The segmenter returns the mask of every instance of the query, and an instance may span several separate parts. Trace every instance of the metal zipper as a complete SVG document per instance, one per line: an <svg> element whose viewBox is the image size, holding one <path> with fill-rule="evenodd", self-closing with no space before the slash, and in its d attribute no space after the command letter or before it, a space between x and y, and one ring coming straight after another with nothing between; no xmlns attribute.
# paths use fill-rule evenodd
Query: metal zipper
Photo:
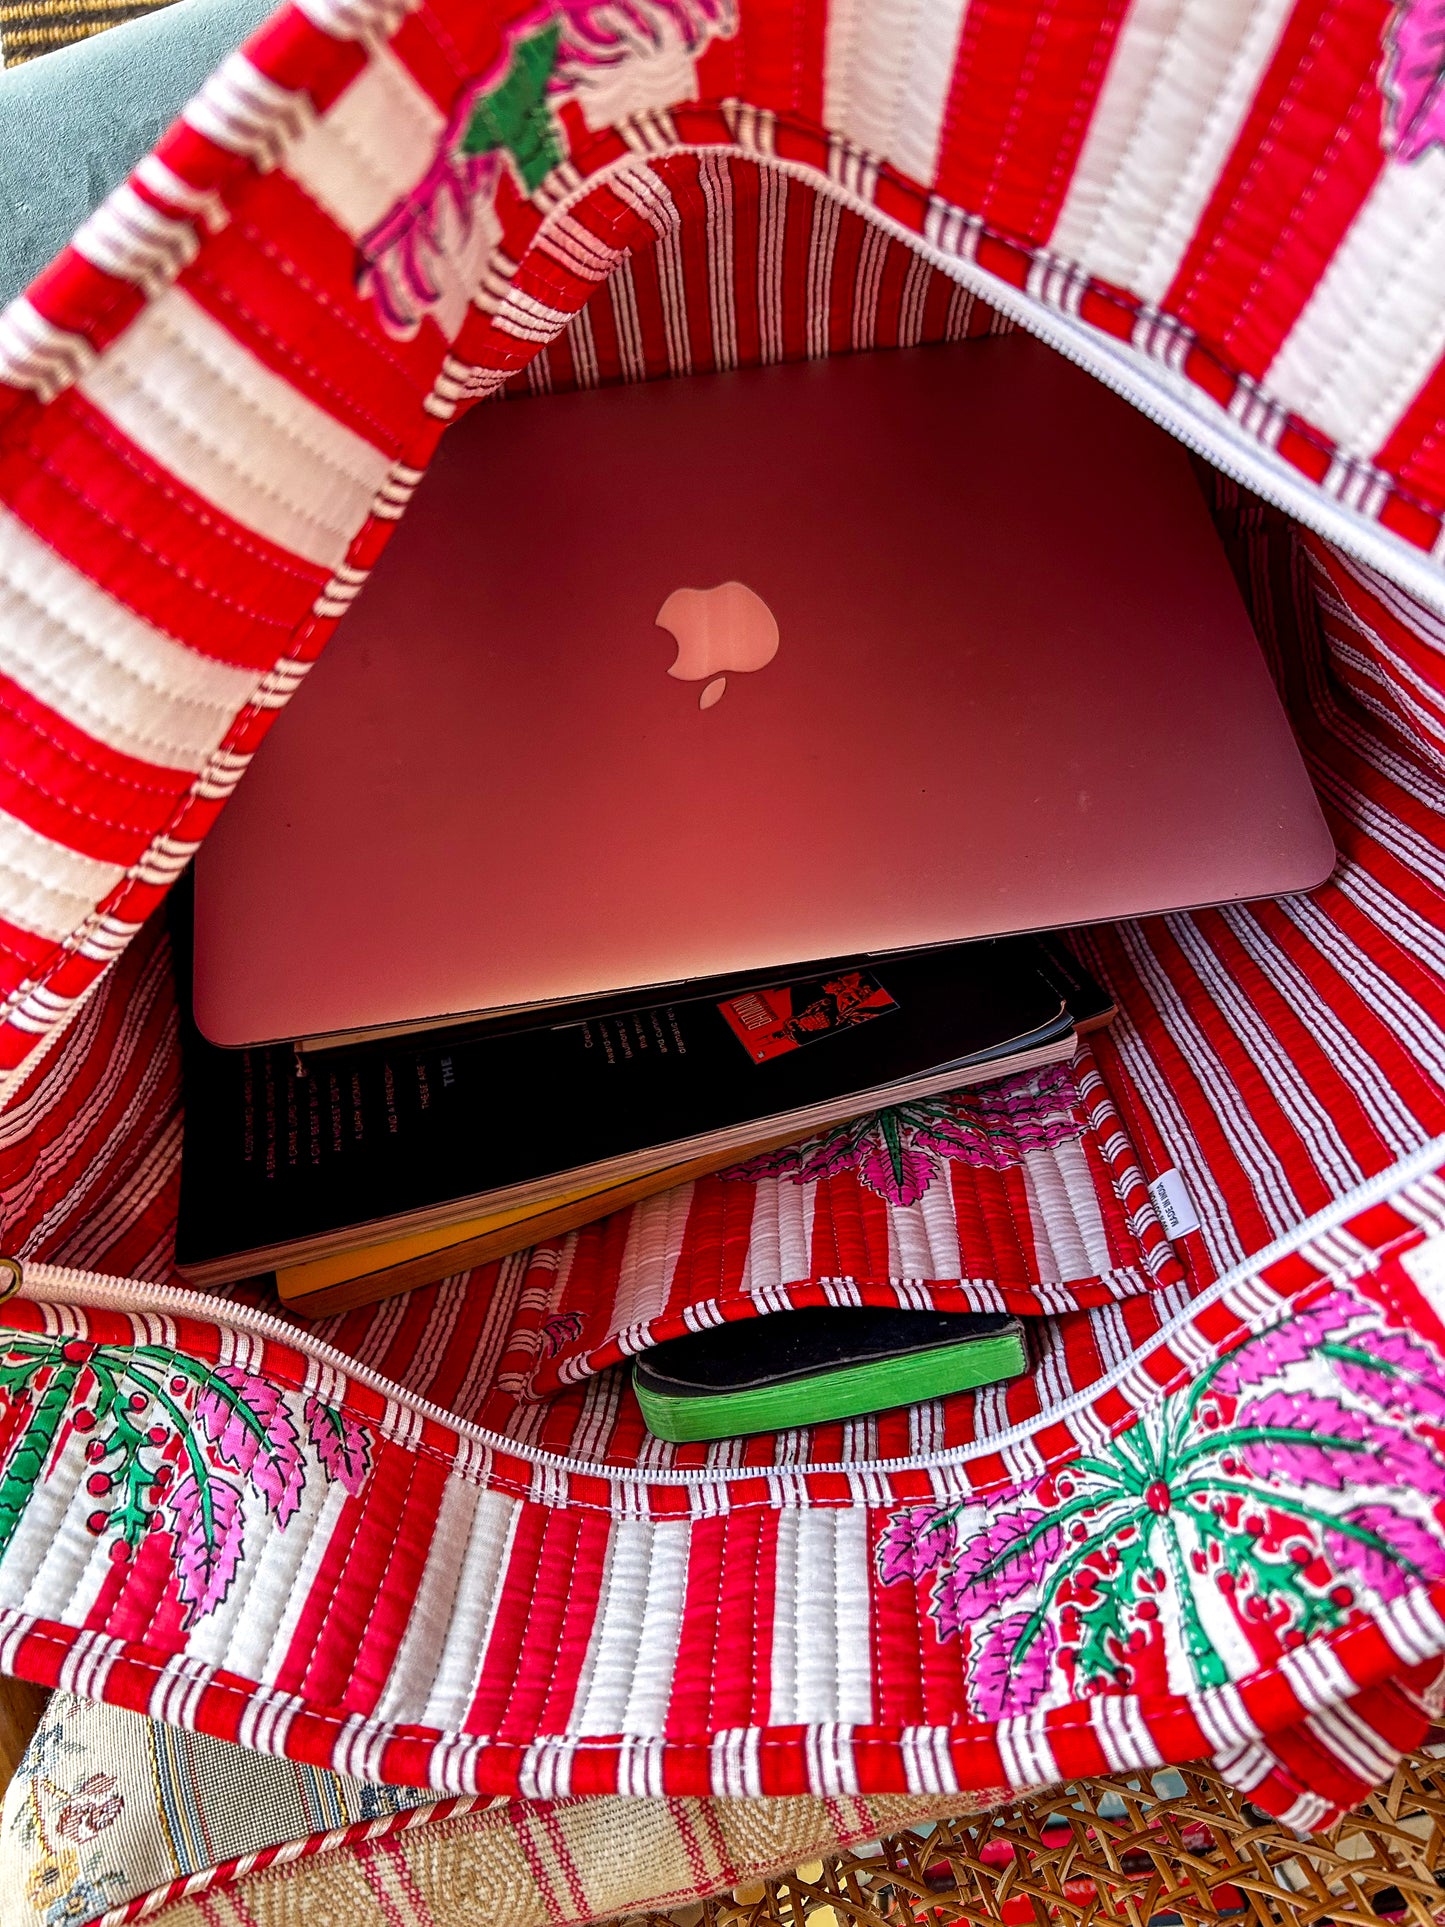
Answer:
<svg viewBox="0 0 1445 1927"><path fill-rule="evenodd" d="M769 1476L785 1479L796 1474L889 1474L961 1464L976 1456L1002 1452L1037 1429L1024 1423L973 1444L913 1457L773 1467L637 1472L542 1451L476 1425L408 1390L278 1317L198 1292L0 1256L0 1304L22 1289L37 1303L73 1303L93 1309L194 1317L206 1323L274 1339L483 1446L547 1470L630 1485L704 1486ZM1157 1334L1148 1351L1167 1343L1173 1332L1242 1281L1445 1163L1445 1136L1439 1137L1265 1246L1207 1288ZM1087 1404L1134 1372L1145 1353L1132 1355L1099 1380L1068 1397L1049 1415L1056 1421Z"/></svg>
<svg viewBox="0 0 1445 1927"><path fill-rule="evenodd" d="M1045 307L973 263L950 255L834 180L828 190L868 221L895 236L940 271L1095 378L1212 466L1388 578L1436 612L1445 615L1445 578L1425 554L1327 497L1281 460L1273 459L1181 376L1177 390L1167 390L1154 363L1068 316ZM757 1477L764 1469L633 1473L538 1450L473 1424L422 1398L280 1318L198 1292L0 1256L0 1305L24 1290L38 1302L71 1302L47 1297L47 1290L84 1293L80 1302L93 1308L183 1316L275 1339L489 1448L554 1471L642 1484L701 1485ZM1445 1161L1444 1135L1303 1222L1216 1281L1157 1334L1150 1351L1243 1278L1264 1268ZM794 1470L826 1474L892 1473L945 1466L1006 1449L1034 1429L1023 1424L982 1442L925 1456L772 1469L782 1477ZM817 187L816 170L739 146L676 143L678 152L734 154ZM1132 1373L1139 1360L1133 1356L1099 1381L1062 1402L1054 1416L1063 1418ZM628 154L557 201L553 214L594 189L607 174L636 166L636 155Z"/></svg>

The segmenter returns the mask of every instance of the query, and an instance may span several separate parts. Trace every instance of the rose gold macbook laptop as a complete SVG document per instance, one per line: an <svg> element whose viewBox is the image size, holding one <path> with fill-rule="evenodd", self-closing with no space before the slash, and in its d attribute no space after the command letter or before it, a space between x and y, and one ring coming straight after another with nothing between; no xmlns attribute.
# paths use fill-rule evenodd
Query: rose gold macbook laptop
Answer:
<svg viewBox="0 0 1445 1927"><path fill-rule="evenodd" d="M196 861L195 991L199 1028L219 1045L316 1040L789 964L1297 891L1324 880L1335 852L1184 452L1144 419L1046 348L1018 335L964 345L875 354L478 408L450 430L403 523L340 632L269 736Z"/></svg>

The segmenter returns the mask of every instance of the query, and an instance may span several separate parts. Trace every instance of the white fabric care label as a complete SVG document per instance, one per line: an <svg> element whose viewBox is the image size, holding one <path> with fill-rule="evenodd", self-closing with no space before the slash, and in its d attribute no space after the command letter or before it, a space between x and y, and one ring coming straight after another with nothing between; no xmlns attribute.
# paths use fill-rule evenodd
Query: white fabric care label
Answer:
<svg viewBox="0 0 1445 1927"><path fill-rule="evenodd" d="M1200 1229L1200 1221L1191 1200L1185 1181L1177 1168L1170 1168L1160 1174L1149 1183L1148 1190L1167 1237L1172 1241Z"/></svg>

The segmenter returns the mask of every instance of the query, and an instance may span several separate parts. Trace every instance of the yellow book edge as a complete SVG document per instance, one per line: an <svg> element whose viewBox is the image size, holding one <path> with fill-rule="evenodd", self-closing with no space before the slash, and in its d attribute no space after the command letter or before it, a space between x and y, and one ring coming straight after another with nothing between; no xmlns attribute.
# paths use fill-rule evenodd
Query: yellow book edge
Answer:
<svg viewBox="0 0 1445 1927"><path fill-rule="evenodd" d="M276 1293L289 1310L305 1317L329 1316L432 1283L471 1267L523 1250L545 1237L561 1235L647 1197L797 1141L796 1129L748 1145L667 1165L649 1173L565 1192L543 1202L512 1207L439 1229L413 1233L275 1270Z"/></svg>
<svg viewBox="0 0 1445 1927"><path fill-rule="evenodd" d="M794 1118L783 1131L654 1169L516 1204L441 1227L412 1231L274 1269L276 1295L290 1311L310 1319L331 1316L430 1284L465 1270L523 1250L545 1238L559 1236L642 1199L805 1139L811 1133ZM1071 1054L1075 1039L1073 1034L1021 1055L1008 1069L1017 1070ZM960 1088L1006 1072L979 1064L946 1088ZM945 1087L944 1080L920 1080L919 1096Z"/></svg>

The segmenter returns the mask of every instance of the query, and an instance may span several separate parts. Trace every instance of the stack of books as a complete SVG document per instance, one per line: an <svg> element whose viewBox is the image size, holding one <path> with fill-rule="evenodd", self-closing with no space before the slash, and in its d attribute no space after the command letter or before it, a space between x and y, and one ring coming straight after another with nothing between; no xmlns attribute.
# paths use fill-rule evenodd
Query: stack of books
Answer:
<svg viewBox="0 0 1445 1927"><path fill-rule="evenodd" d="M185 1037L185 1132L176 1266L193 1283L216 1286L270 1271L285 1303L308 1316L334 1313L434 1281L582 1225L634 1201L872 1111L1069 1057L1077 1031L1109 1021L1110 1001L1055 940L1011 937L853 960L756 981L682 985L664 1000L603 1009L574 1007L303 1052L292 1046L219 1050L188 1024Z"/></svg>

